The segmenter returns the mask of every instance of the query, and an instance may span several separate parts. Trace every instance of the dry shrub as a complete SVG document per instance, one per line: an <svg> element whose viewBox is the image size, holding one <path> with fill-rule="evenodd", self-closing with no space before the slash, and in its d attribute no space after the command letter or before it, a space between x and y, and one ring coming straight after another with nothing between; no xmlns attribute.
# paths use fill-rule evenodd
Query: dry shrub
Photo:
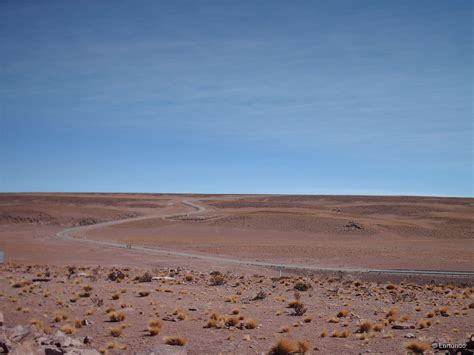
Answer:
<svg viewBox="0 0 474 355"><path fill-rule="evenodd" d="M416 341L412 341L405 344L405 348L417 354L422 354L426 351L430 350L432 345L426 342L415 340Z"/></svg>
<svg viewBox="0 0 474 355"><path fill-rule="evenodd" d="M152 276L148 271L146 272L140 276L137 277L137 281L142 283L147 282L151 282L152 280Z"/></svg>
<svg viewBox="0 0 474 355"><path fill-rule="evenodd" d="M266 298L267 297L267 293L263 290L260 290L253 299L254 300L262 300Z"/></svg>
<svg viewBox="0 0 474 355"><path fill-rule="evenodd" d="M311 323L313 319L313 317L309 316L305 316L307 317L304 317L303 321L306 323Z"/></svg>
<svg viewBox="0 0 474 355"><path fill-rule="evenodd" d="M118 293L114 293L116 294L113 294L111 298L113 299L111 300L118 300L120 298L120 294Z"/></svg>
<svg viewBox="0 0 474 355"><path fill-rule="evenodd" d="M301 354L306 354L310 351L311 347L310 343L306 341L295 341L285 338L278 340L276 344L269 350L269 355L280 355Z"/></svg>
<svg viewBox="0 0 474 355"><path fill-rule="evenodd" d="M234 308L233 310L232 308L231 314L236 315L240 313L240 309L238 308Z"/></svg>
<svg viewBox="0 0 474 355"><path fill-rule="evenodd" d="M281 327L279 332L282 333L288 333L290 329L291 328L287 325Z"/></svg>
<svg viewBox="0 0 474 355"><path fill-rule="evenodd" d="M180 336L167 336L163 338L163 340L167 345L176 346L184 346L187 342L187 341L184 337Z"/></svg>
<svg viewBox="0 0 474 355"><path fill-rule="evenodd" d="M189 282L193 281L193 276L191 275L186 275L185 278L186 281Z"/></svg>
<svg viewBox="0 0 474 355"><path fill-rule="evenodd" d="M301 280L300 280L295 283L294 288L296 290L301 291L303 292L308 290L312 288L312 286L309 282L305 282Z"/></svg>
<svg viewBox="0 0 474 355"><path fill-rule="evenodd" d="M146 297L150 295L150 292L148 291L141 291L138 293L140 297Z"/></svg>
<svg viewBox="0 0 474 355"><path fill-rule="evenodd" d="M210 278L210 285L213 286L219 286L225 284L226 282L225 278L221 275L215 275Z"/></svg>
<svg viewBox="0 0 474 355"><path fill-rule="evenodd" d="M323 338L327 337L328 336L328 332L327 331L323 331L320 333L320 337Z"/></svg>

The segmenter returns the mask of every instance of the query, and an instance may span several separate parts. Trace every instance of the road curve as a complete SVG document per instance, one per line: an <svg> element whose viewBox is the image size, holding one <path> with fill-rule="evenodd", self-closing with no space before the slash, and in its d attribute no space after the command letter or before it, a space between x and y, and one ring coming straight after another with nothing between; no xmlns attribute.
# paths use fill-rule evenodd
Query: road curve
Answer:
<svg viewBox="0 0 474 355"><path fill-rule="evenodd" d="M206 211L206 207L195 203L198 199L186 199L179 201L184 205L192 208L192 211L171 214L161 213L94 224L90 225L73 227L65 229L57 233L56 237L63 240L75 241L98 245L121 248L126 248L133 251L184 257L226 263L271 268L283 270L292 270L322 272L366 273L372 274L391 275L433 276L456 277L466 277L474 280L474 272L462 271L428 270L404 269L383 269L361 268L340 268L278 263L264 262L201 254L166 250L158 248L131 245L109 241L101 241L77 237L73 235L79 231L86 231L130 222L156 218L166 218L186 216L202 213Z"/></svg>

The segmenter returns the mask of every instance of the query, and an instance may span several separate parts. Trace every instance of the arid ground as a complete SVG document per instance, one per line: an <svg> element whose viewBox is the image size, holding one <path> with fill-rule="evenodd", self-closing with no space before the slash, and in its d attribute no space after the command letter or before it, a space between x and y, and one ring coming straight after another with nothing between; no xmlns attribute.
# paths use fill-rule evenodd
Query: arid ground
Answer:
<svg viewBox="0 0 474 355"><path fill-rule="evenodd" d="M218 195L118 194L0 194L0 248L5 254L0 276L0 322L4 324L0 344L21 354L29 348L41 354L50 349L80 353L96 350L113 353L135 353L244 354L267 353L282 339L274 354L285 353L404 353L409 349L431 351L431 342L462 343L470 337L474 322L473 253L474 199L418 197Z"/></svg>

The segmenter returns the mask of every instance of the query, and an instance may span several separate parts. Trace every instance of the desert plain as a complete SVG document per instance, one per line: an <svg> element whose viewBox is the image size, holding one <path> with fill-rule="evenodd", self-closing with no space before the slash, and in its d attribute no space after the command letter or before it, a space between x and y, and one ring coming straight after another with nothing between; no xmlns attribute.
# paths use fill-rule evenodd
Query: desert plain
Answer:
<svg viewBox="0 0 474 355"><path fill-rule="evenodd" d="M122 354L276 354L445 353L432 347L433 343L465 344L472 337L474 320L473 255L474 198L345 196L127 194L32 194L0 194L0 248L4 253L4 262L0 266L0 351L19 354L94 354L101 353Z"/></svg>

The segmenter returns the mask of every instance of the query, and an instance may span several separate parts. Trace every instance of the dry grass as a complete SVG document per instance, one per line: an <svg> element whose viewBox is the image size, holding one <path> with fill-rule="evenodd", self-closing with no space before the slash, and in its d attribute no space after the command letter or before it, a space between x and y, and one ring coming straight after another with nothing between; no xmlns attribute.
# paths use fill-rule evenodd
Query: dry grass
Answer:
<svg viewBox="0 0 474 355"><path fill-rule="evenodd" d="M30 325L31 324L37 328L38 330L42 331L47 334L51 334L52 333L52 329L42 321L37 319L33 319L30 321Z"/></svg>
<svg viewBox="0 0 474 355"><path fill-rule="evenodd" d="M337 317L340 318L347 317L349 315L350 311L348 310L342 310L337 313Z"/></svg>
<svg viewBox="0 0 474 355"><path fill-rule="evenodd" d="M245 323L245 328L248 329L253 329L257 328L258 324L258 322L254 319L248 319Z"/></svg>
<svg viewBox="0 0 474 355"><path fill-rule="evenodd" d="M58 323L59 322L63 320L67 320L68 318L67 314L63 311L56 311L54 314L54 322Z"/></svg>
<svg viewBox="0 0 474 355"><path fill-rule="evenodd" d="M418 321L417 324L419 328L420 329L424 329L429 327L433 324L432 323L430 320L426 320L422 319Z"/></svg>
<svg viewBox="0 0 474 355"><path fill-rule="evenodd" d="M163 338L163 340L165 343L165 344L173 346L182 346L186 345L187 341L184 337L180 336L167 336Z"/></svg>
<svg viewBox="0 0 474 355"><path fill-rule="evenodd" d="M405 344L405 348L417 354L422 354L426 351L430 350L432 345L426 342L415 340L416 341L411 341Z"/></svg>
<svg viewBox="0 0 474 355"><path fill-rule="evenodd" d="M147 329L151 337L159 334L163 326L163 322L161 320L157 319L152 319L150 320L149 320Z"/></svg>
<svg viewBox="0 0 474 355"><path fill-rule="evenodd" d="M113 311L108 314L109 316L109 320L112 322L120 322L124 320L125 320L126 316L124 312L119 312Z"/></svg>
<svg viewBox="0 0 474 355"><path fill-rule="evenodd" d="M215 275L210 278L210 285L213 286L218 286L222 285L226 283L226 281L224 277L220 275Z"/></svg>
<svg viewBox="0 0 474 355"><path fill-rule="evenodd" d="M233 326L238 326L240 324L240 320L239 317L234 316L230 316L225 318L225 325L230 327Z"/></svg>
<svg viewBox="0 0 474 355"><path fill-rule="evenodd" d="M75 333L76 332L76 328L72 325L70 324L66 324L59 329L66 334L70 335Z"/></svg>
<svg viewBox="0 0 474 355"><path fill-rule="evenodd" d="M311 350L311 346L309 342L305 341L295 341L285 338L278 340L276 344L271 348L268 354L271 355L280 355L301 354L307 354Z"/></svg>
<svg viewBox="0 0 474 355"><path fill-rule="evenodd" d="M303 292L308 290L312 288L312 286L309 282L305 282L300 280L301 281L297 281L294 285L294 289L299 291L303 291Z"/></svg>
<svg viewBox="0 0 474 355"><path fill-rule="evenodd" d="M390 309L386 312L386 317L390 324L396 321L398 317L398 312L399 312L398 308L394 307Z"/></svg>
<svg viewBox="0 0 474 355"><path fill-rule="evenodd" d="M373 330L376 332L381 332L384 328L384 324L380 323L378 323L373 326Z"/></svg>
<svg viewBox="0 0 474 355"><path fill-rule="evenodd" d="M302 305L302 302L297 299L293 300L291 300L288 304L288 308L293 308L293 309L298 307L298 306Z"/></svg>
<svg viewBox="0 0 474 355"><path fill-rule="evenodd" d="M342 338L348 338L350 335L349 329L348 331L347 329L341 332L336 330L335 330L331 333L331 337Z"/></svg>
<svg viewBox="0 0 474 355"><path fill-rule="evenodd" d="M125 344L121 344L114 342L110 342L106 344L106 348L110 350L127 350L128 348L129 347Z"/></svg>
<svg viewBox="0 0 474 355"><path fill-rule="evenodd" d="M373 328L373 325L371 321L367 320L363 320L359 323L358 328L358 330L356 330L360 333L366 333L370 332Z"/></svg>
<svg viewBox="0 0 474 355"><path fill-rule="evenodd" d="M112 327L114 328L110 328L110 335L114 337L120 337L122 333L122 328L120 327Z"/></svg>
<svg viewBox="0 0 474 355"><path fill-rule="evenodd" d="M186 313L183 311L179 312L178 312L176 316L177 319L182 321L186 319L187 317Z"/></svg>

